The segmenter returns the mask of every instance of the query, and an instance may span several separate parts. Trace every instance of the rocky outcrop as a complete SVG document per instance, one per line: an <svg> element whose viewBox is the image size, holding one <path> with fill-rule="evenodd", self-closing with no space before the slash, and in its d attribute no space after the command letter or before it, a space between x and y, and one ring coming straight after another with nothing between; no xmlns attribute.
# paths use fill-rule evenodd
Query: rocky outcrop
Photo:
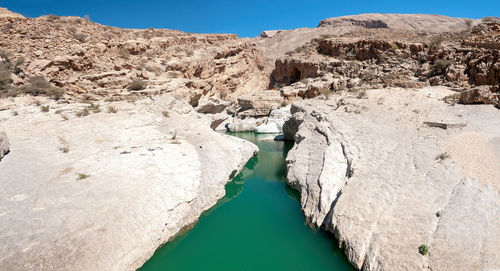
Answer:
<svg viewBox="0 0 500 271"><path fill-rule="evenodd" d="M254 132L259 133L282 133L283 131L283 126L285 122L289 119L291 115L290 110L290 106L286 106L278 109L272 110L268 118L265 123L258 126L254 129Z"/></svg>
<svg viewBox="0 0 500 271"><path fill-rule="evenodd" d="M500 23L493 21L483 24L481 24L475 27L471 31L473 35L464 39L463 42L465 45L478 47L491 49L495 49L500 50Z"/></svg>
<svg viewBox="0 0 500 271"><path fill-rule="evenodd" d="M111 99L115 100L134 99L166 92L175 92L187 101L194 95L214 96L230 100L251 89L262 89L268 85L267 78L263 71L265 64L261 53L251 43L229 34L192 34L174 30L158 29L133 30L105 26L77 17L61 17L53 15L36 18L18 18L6 17L4 12L0 12L1 35L0 46L12 64L17 63L14 72L15 78L13 86L20 89L28 84L31 77L42 76L52 84L65 90L65 99L73 100L88 99ZM133 78L144 81L144 89L132 92L126 88ZM48 42L52 46L44 46Z"/></svg>
<svg viewBox="0 0 500 271"><path fill-rule="evenodd" d="M244 117L258 117L269 116L270 112L275 109L281 106L283 100L279 92L272 90L267 90L263 91L258 91L239 97L238 98L238 115Z"/></svg>
<svg viewBox="0 0 500 271"><path fill-rule="evenodd" d="M353 37L323 37L315 39L282 58L276 59L275 68L271 74L270 87L275 87L279 89L283 96L289 99L302 98L312 98L319 95L346 89L353 91L376 88L394 87L411 88L419 88L429 85L443 85L456 88L465 89L487 85L494 95L500 91L500 81L499 50L488 47L484 47L478 38L471 37L461 40L451 37L450 43L443 44L443 36L418 37L414 35L406 35L394 33L389 30L383 30L373 38ZM487 24L490 33L497 33L497 24ZM490 34L488 40L492 40L495 34ZM482 24L473 29L485 26Z"/></svg>
<svg viewBox="0 0 500 271"><path fill-rule="evenodd" d="M459 96L458 102L465 104L500 104L500 93L492 93L489 86L481 86L468 90L466 90L458 94Z"/></svg>
<svg viewBox="0 0 500 271"><path fill-rule="evenodd" d="M231 121L231 122L226 124L227 131L232 132L253 132L256 128L257 127L265 122L265 118L254 118L248 117L250 118L236 118Z"/></svg>
<svg viewBox="0 0 500 271"><path fill-rule="evenodd" d="M280 32L282 30L266 30L268 31L263 31L259 36L259 37L264 38L271 38Z"/></svg>
<svg viewBox="0 0 500 271"><path fill-rule="evenodd" d="M331 27L335 28L359 26L365 28L388 28L397 30L414 31L454 32L466 30L470 27L466 22L469 20L471 24L477 24L481 20L471 20L462 18L455 18L439 15L411 14L388 14L370 13L368 14L353 15L330 18L323 20L319 23L319 27Z"/></svg>
<svg viewBox="0 0 500 271"><path fill-rule="evenodd" d="M289 134L293 133L296 144L287 156L287 182L301 192L301 204L306 216L311 223L334 233L352 264L360 270L418 270L422 268L434 270L485 270L498 269L500 265L496 252L500 247L500 223L497 218L500 213L500 166L500 126L497 109L490 106L449 106L440 100L451 92L442 88L425 88L416 92L401 89L369 90L362 99L347 93L332 96L329 100L314 99L291 105L293 116L285 126ZM468 123L452 129L440 129L423 123ZM418 254L420 245L429 245L429 253L425 255Z"/></svg>
<svg viewBox="0 0 500 271"><path fill-rule="evenodd" d="M294 59L278 59L275 64L275 68L271 75L271 88L277 83L288 85L299 81L305 78L315 77L319 76L320 63L302 61Z"/></svg>
<svg viewBox="0 0 500 271"><path fill-rule="evenodd" d="M0 160L9 152L10 146L9 142L7 138L7 136L5 132L0 132Z"/></svg>
<svg viewBox="0 0 500 271"><path fill-rule="evenodd" d="M0 7L0 18L20 19L22 19L25 17L20 14L10 11L8 9Z"/></svg>
<svg viewBox="0 0 500 271"><path fill-rule="evenodd" d="M257 39L257 47L261 49L264 53L264 57L272 61L300 48L312 40L326 36L345 37L379 37L385 33L393 37L394 40L401 40L410 37L420 37L424 36L428 33L451 33L456 32L465 31L482 22L477 20L462 18L455 18L439 15L405 14L362 14L358 15L343 16L322 20L317 28L301 28L289 30L282 30L269 37Z"/></svg>
<svg viewBox="0 0 500 271"><path fill-rule="evenodd" d="M38 98L38 102L47 109L41 110L29 96L1 101L6 104L12 103L14 109L0 111L1 126L8 131L11 153L0 162L0 270L67 270L69 265L74 270L134 270L143 264L159 246L170 239L184 227L196 222L201 213L215 204L225 194L224 185L237 174L258 149L255 145L240 139L212 131L209 127L210 121L206 115L197 114L191 107L168 96L156 96L154 101L147 99L133 103L123 102L84 104L66 104Z"/></svg>

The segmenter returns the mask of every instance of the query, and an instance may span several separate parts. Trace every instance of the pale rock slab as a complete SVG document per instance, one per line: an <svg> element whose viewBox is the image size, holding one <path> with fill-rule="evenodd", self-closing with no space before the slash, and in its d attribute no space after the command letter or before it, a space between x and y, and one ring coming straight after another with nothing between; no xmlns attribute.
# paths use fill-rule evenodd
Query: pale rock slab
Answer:
<svg viewBox="0 0 500 271"><path fill-rule="evenodd" d="M0 162L0 270L67 270L69 266L73 270L134 270L142 265L160 245L166 242L183 228L197 221L201 213L211 207L225 194L224 185L237 174L258 149L255 145L240 139L215 132L209 126L210 120L185 108L192 108L168 97L158 96L154 100L140 100L133 103L121 102L112 104L119 112L113 113L100 112L81 117L75 116L86 104L57 104L53 101L41 100L51 109L44 114L37 105L25 105L24 98L16 98L13 103L18 105L18 116L12 116L10 111L0 111L0 123L9 135L11 153ZM169 117L164 117L162 113L167 107L170 111Z"/></svg>
<svg viewBox="0 0 500 271"><path fill-rule="evenodd" d="M282 133L283 131L283 126L285 122L289 119L291 115L290 110L290 106L286 106L278 109L272 110L268 118L265 123L256 127L255 130L256 133Z"/></svg>
<svg viewBox="0 0 500 271"><path fill-rule="evenodd" d="M398 89L368 90L365 98L361 99L352 94L344 93L327 100L314 99L292 105L293 116L285 126L285 135L294 135L296 144L287 156L287 182L301 192L301 205L310 222L334 233L352 264L360 270L420 270L429 268L433 270L494 270L500 268L500 259L497 255L500 248L500 197L499 193L500 147L500 112L491 105L480 106L446 105L441 99L451 92L442 87L431 87L418 90ZM450 119L466 122L467 126L450 129L442 129L425 125L425 120L445 121ZM418 247L423 244L429 245L429 255L423 256L418 253Z"/></svg>

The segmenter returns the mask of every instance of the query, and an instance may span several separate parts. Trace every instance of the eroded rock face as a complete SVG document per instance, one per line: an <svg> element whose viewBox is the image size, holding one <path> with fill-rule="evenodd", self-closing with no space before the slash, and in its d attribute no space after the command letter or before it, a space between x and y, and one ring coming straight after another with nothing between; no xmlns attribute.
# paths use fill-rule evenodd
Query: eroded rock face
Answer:
<svg viewBox="0 0 500 271"><path fill-rule="evenodd" d="M92 100L105 99L121 100L139 98L167 92L178 92L187 101L194 95L214 96L231 100L250 89L262 89L269 84L263 71L265 63L261 52L250 43L230 34L191 34L173 30L159 29L133 30L109 27L76 17L43 16L38 18L30 18L6 16L4 11L0 11L0 24L4 27L0 31L2 38L1 49L6 52L12 63L24 59L16 66L14 87L23 87L29 83L29 78L33 76L42 76L55 86L63 88L66 92L65 99L78 100L89 96ZM133 92L126 89L133 78L144 82L146 88Z"/></svg>
<svg viewBox="0 0 500 271"><path fill-rule="evenodd" d="M500 212L500 144L500 126L497 109L490 105L484 106L448 105L439 100L451 92L442 88L425 88L418 91L395 89L368 91L363 99L351 94L340 94L328 100L315 99L292 105L293 116L285 126L294 136L296 144L287 156L287 182L301 192L301 205L309 221L334 233L352 264L360 270L419 270L426 267L435 270L481 270L498 269L500 265L496 252L500 247L500 222L497 218ZM427 121L435 122L468 123L445 130L425 125ZM429 257L418 254L418 247L423 244L429 245Z"/></svg>
<svg viewBox="0 0 500 271"><path fill-rule="evenodd" d="M9 151L10 145L5 132L0 132L0 161L4 156L4 155L8 153Z"/></svg>
<svg viewBox="0 0 500 271"><path fill-rule="evenodd" d="M468 90L464 91L460 93L459 102L465 104L500 104L500 93L492 93L489 86L481 86Z"/></svg>
<svg viewBox="0 0 500 271"><path fill-rule="evenodd" d="M257 91L253 93L238 97L238 103L239 107L238 111L238 115L242 116L257 117L269 116L271 111L280 107L283 100L279 92L272 90L267 90L263 91Z"/></svg>
<svg viewBox="0 0 500 271"><path fill-rule="evenodd" d="M134 105L126 102L100 103L101 112L94 106L87 115L76 116L88 104L60 104L40 98L41 103L50 107L46 114L27 97L1 101L17 106L17 115L13 116L11 110L0 111L1 126L9 131L11 154L0 162L0 187L0 265L2 270L67 270L69 265L74 270L134 270L142 265L159 246L171 238L184 227L196 222L201 213L215 204L225 193L224 186L258 150L255 145L237 138L214 132L209 126L210 120L203 115L193 112L192 107L167 96L157 96L154 101L149 99L136 101ZM115 110L106 113L107 106L112 106ZM164 110L169 110L168 117L163 114Z"/></svg>
<svg viewBox="0 0 500 271"><path fill-rule="evenodd" d="M278 88L284 97L291 99L301 98L308 99L323 94L345 90L356 91L366 89L391 87L414 88L443 85L465 90L480 86L488 86L493 95L500 92L500 80L499 51L494 45L500 35L498 23L485 23L475 26L467 38L460 38L447 34L436 35L431 32L421 35L411 31L399 32L391 28L375 31L365 27L358 34L352 33L341 36L337 35L324 35L311 40L295 50L289 52L275 61L275 68L271 74L270 87Z"/></svg>
<svg viewBox="0 0 500 271"><path fill-rule="evenodd" d="M290 106L286 106L278 109L272 110L268 118L265 123L260 125L256 127L254 131L257 133L282 133L283 131L283 126L286 121L291 117L290 108Z"/></svg>
<svg viewBox="0 0 500 271"><path fill-rule="evenodd" d="M319 27L347 27L360 26L366 28L386 28L410 31L424 31L447 32L466 30L468 26L466 23L467 19L461 18L455 18L439 15L411 14L393 14L367 13L369 14L352 15L330 18L323 20L319 23ZM478 23L479 20L471 20L471 23Z"/></svg>

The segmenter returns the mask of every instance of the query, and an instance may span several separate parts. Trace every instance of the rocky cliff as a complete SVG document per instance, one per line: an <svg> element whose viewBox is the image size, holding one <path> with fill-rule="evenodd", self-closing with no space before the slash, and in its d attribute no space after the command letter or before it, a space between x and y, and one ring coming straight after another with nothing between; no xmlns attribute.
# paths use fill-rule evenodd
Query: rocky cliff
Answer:
<svg viewBox="0 0 500 271"><path fill-rule="evenodd" d="M202 212L213 206L225 194L224 185L233 178L257 150L256 146L248 142L212 131L209 127L210 121L192 111L192 107L169 96L156 96L154 100L140 100L133 104L126 102L83 104L65 104L39 98L22 97L2 101L3 105L12 106L10 110L0 111L1 128L7 130L11 152L0 161L0 233L0 270L67 270L68 266L73 270L134 270L142 265L160 245L167 241L183 228L195 222Z"/></svg>
<svg viewBox="0 0 500 271"><path fill-rule="evenodd" d="M0 61L10 65L1 67L0 73L10 69L10 73L3 76L4 86L0 86L0 95L11 96L24 92L39 93L27 88L34 83L30 79L36 76L41 76L53 86L64 90L63 98L78 100L85 99L111 99L115 100L128 99L175 91L180 98L198 100L200 95L231 99L235 95L264 87L267 80L262 71L264 67L262 55L252 44L230 34L190 34L175 30L155 29L136 30L104 26L78 17L62 17L51 15L37 18L6 16L0 17L0 49Z"/></svg>
<svg viewBox="0 0 500 271"><path fill-rule="evenodd" d="M328 100L315 99L292 105L292 118L285 127L289 135L294 135L296 144L287 157L287 183L300 191L302 208L311 223L332 232L354 266L361 270L490 270L500 266L496 252L499 248L500 223L496 217L500 214L500 136L498 110L491 106L451 106L439 100L449 95L450 91L444 88L424 88L419 90L389 89L367 91L363 97L345 93L331 96ZM428 253L418 250L423 245L428 247Z"/></svg>
<svg viewBox="0 0 500 271"><path fill-rule="evenodd" d="M0 8L0 183L0 270L63 270L72 265L76 270L132 270L140 266L158 246L195 221L224 194L224 184L235 175L256 150L253 144L213 132L226 130L280 133L297 143L288 156L288 183L302 193L302 207L310 223L334 233L354 266L364 270L477 270L498 269L499 201L499 111L487 103L500 107L499 20L491 17L475 20L434 15L368 14L325 19L316 28L264 31L260 37L242 39L230 34L195 34L163 29L124 29L101 25L84 18L49 15L30 19Z"/></svg>
<svg viewBox="0 0 500 271"><path fill-rule="evenodd" d="M443 85L466 91L478 86L486 86L483 103L500 104L500 68L498 59L500 50L494 48L500 32L498 30L500 24L488 23L475 26L471 32L464 33L458 38L444 34L437 35L426 33L420 35L400 33L385 29L374 32L368 29L365 33L350 37L325 36L312 40L303 46L276 60L275 68L271 74L271 87L277 87L288 99L315 97L319 95L339 91L357 91L374 88L398 87L409 88L419 88L430 85ZM464 103L476 103L477 100L460 100Z"/></svg>

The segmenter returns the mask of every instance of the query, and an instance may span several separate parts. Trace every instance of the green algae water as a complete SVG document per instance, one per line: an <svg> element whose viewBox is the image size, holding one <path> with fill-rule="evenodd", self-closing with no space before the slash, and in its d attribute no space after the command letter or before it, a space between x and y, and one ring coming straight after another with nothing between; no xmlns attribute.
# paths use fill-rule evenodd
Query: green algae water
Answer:
<svg viewBox="0 0 500 271"><path fill-rule="evenodd" d="M254 142L260 149L258 155L250 160L240 174L226 185L226 195L212 208L203 214L192 229L180 235L157 250L151 259L146 262L139 270L146 271L173 270L191 271L214 270L302 270L354 270L343 253L337 246L336 241L322 231L312 229L307 225L299 203L300 195L294 190L288 187L285 182L285 157L293 142L260 141L265 136L252 133L233 133L232 135Z"/></svg>

